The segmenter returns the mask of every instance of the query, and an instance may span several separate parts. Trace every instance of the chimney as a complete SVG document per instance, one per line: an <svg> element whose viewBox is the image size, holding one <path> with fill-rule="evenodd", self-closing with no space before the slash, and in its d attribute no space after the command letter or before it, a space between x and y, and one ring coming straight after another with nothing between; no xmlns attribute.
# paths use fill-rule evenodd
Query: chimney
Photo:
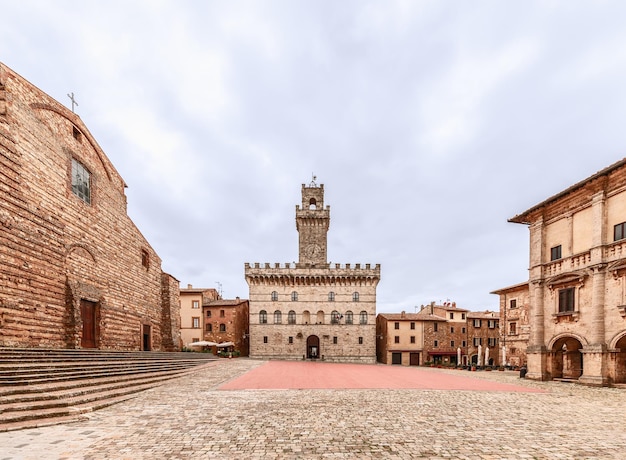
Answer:
<svg viewBox="0 0 626 460"><path fill-rule="evenodd" d="M406 316L406 313L407 312L403 311L401 313L401 317L403 320Z"/></svg>
<svg viewBox="0 0 626 460"><path fill-rule="evenodd" d="M187 289L192 289L192 284L188 284L187 287Z"/></svg>

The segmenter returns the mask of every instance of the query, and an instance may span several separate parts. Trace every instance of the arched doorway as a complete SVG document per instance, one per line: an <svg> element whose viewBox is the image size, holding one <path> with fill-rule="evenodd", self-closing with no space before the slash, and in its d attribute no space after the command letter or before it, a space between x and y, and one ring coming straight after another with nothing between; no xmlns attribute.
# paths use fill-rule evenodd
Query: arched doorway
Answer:
<svg viewBox="0 0 626 460"><path fill-rule="evenodd" d="M312 335L307 338L307 359L316 359L320 357L319 336Z"/></svg>
<svg viewBox="0 0 626 460"><path fill-rule="evenodd" d="M615 348L619 350L616 354L615 369L615 383L626 383L626 334L616 342Z"/></svg>
<svg viewBox="0 0 626 460"><path fill-rule="evenodd" d="M583 374L583 356L580 350L583 347L580 341L573 337L562 337L555 342L551 350L551 362L552 378L572 379L576 380Z"/></svg>

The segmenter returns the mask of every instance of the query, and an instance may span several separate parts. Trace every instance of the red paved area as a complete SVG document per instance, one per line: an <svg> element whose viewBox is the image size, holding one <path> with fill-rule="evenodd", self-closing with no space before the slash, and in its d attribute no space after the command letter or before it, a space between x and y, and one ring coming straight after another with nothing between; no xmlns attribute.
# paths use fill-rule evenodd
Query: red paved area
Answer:
<svg viewBox="0 0 626 460"><path fill-rule="evenodd" d="M425 389L524 392L546 392L543 390L471 377L468 371L458 371L458 375L427 368L378 365L350 364L286 361L270 361L220 386L219 390L266 389Z"/></svg>

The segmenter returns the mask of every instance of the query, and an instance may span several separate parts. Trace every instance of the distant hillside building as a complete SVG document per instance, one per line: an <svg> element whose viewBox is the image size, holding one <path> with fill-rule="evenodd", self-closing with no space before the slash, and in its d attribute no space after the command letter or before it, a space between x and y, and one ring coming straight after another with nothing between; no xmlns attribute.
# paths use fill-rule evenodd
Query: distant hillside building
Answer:
<svg viewBox="0 0 626 460"><path fill-rule="evenodd" d="M626 382L626 158L616 163L538 204L508 221L528 225L530 233L529 302L530 335L527 352L528 378L541 380L558 378L569 379L593 385L604 385Z"/></svg>
<svg viewBox="0 0 626 460"><path fill-rule="evenodd" d="M233 299L219 299L206 301L203 305L204 328L203 341L212 342L219 344L232 343L229 347L223 347L223 351L238 351L241 356L249 356L249 302L245 299L237 298Z"/></svg>
<svg viewBox="0 0 626 460"><path fill-rule="evenodd" d="M125 190L126 184L78 116L0 62L0 347L92 348L126 350L177 350L180 344L178 280L161 271L161 260L127 215Z"/></svg>
<svg viewBox="0 0 626 460"><path fill-rule="evenodd" d="M483 366L499 366L501 363L500 336L500 312L484 311L482 312L468 312L467 317L467 351L471 364L475 364Z"/></svg>
<svg viewBox="0 0 626 460"><path fill-rule="evenodd" d="M433 301L430 305L422 306L418 313L382 313L377 316L377 360L383 364L417 365L429 363L445 365L461 365L478 364L480 351L480 365L498 366L500 362L498 355L498 313L490 312L471 312L465 309L457 308L455 302L447 302L442 305L436 305Z"/></svg>
<svg viewBox="0 0 626 460"><path fill-rule="evenodd" d="M491 293L499 295L500 301L500 346L501 362L505 365L516 367L525 366L527 362L526 353L530 334L529 311L530 298L529 297L529 287L528 282L526 282L497 290Z"/></svg>
<svg viewBox="0 0 626 460"><path fill-rule="evenodd" d="M245 264L245 275L249 288L250 316L250 357L268 359L323 359L329 361L371 363L376 361L375 327L376 309L376 288L380 279L380 266L339 264L330 265L327 261L327 234L330 222L330 206L324 207L324 186L312 183L307 186L302 185L302 206L296 206L296 227L299 233L299 262L295 264Z"/></svg>
<svg viewBox="0 0 626 460"><path fill-rule="evenodd" d="M203 336L203 305L210 301L217 300L219 297L217 290L213 288L195 288L189 283L186 288L180 288L180 326L182 346L187 347L190 343L201 341Z"/></svg>

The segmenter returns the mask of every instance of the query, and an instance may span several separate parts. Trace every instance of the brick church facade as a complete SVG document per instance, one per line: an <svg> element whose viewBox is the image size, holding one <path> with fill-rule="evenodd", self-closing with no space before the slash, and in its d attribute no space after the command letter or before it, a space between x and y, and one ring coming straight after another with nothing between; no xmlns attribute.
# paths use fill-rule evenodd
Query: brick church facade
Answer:
<svg viewBox="0 0 626 460"><path fill-rule="evenodd" d="M250 357L265 359L319 359L338 362L376 363L376 290L380 277L380 266L341 264L330 265L327 261L327 234L330 222L330 206L324 207L324 185L318 185L313 181L308 186L302 185L302 206L296 206L296 225L299 236L299 262L294 264L245 264L245 275L249 288Z"/></svg>
<svg viewBox="0 0 626 460"><path fill-rule="evenodd" d="M92 348L126 350L176 350L180 348L179 282L161 270L161 260L127 215L125 190L126 184L78 116L4 65L0 63L0 347Z"/></svg>

